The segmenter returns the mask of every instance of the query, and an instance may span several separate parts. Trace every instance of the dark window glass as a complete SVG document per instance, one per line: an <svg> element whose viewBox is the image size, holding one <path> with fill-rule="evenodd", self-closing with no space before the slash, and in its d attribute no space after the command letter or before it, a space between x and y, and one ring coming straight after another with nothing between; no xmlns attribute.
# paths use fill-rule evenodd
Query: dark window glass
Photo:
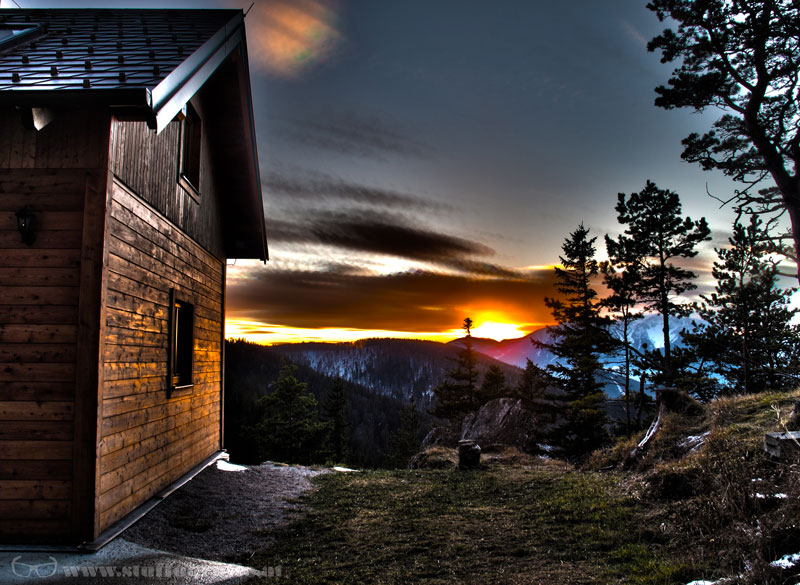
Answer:
<svg viewBox="0 0 800 585"><path fill-rule="evenodd" d="M199 192L200 186L200 161L201 139L201 121L198 115L191 105L187 104L186 114L181 123L181 161L180 168L181 178L185 180L195 191Z"/></svg>
<svg viewBox="0 0 800 585"><path fill-rule="evenodd" d="M193 306L185 301L177 300L173 290L171 306L169 372L171 389L192 385L193 353Z"/></svg>

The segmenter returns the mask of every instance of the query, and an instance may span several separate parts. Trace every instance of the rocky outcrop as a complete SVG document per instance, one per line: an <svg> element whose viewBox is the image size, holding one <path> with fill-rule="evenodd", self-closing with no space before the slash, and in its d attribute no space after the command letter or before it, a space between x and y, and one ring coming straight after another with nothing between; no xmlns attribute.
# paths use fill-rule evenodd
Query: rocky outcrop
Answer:
<svg viewBox="0 0 800 585"><path fill-rule="evenodd" d="M421 446L422 451L434 447L457 448L460 440L473 439L483 448L495 445L513 446L524 452L537 452L536 439L536 421L533 413L523 407L521 400L512 398L499 398L491 401L482 406L478 411L470 414L465 417L458 432L442 427L434 427L424 439Z"/></svg>
<svg viewBox="0 0 800 585"><path fill-rule="evenodd" d="M421 450L424 451L432 447L442 447L454 449L458 447L457 446L461 434L444 427L435 427L430 430L423 440L421 446Z"/></svg>
<svg viewBox="0 0 800 585"><path fill-rule="evenodd" d="M484 448L492 445L505 445L517 447L520 451L531 452L536 450L536 422L533 414L523 407L521 400L510 398L500 398L487 403L478 411L467 416L464 420L461 427L460 439L473 439Z"/></svg>

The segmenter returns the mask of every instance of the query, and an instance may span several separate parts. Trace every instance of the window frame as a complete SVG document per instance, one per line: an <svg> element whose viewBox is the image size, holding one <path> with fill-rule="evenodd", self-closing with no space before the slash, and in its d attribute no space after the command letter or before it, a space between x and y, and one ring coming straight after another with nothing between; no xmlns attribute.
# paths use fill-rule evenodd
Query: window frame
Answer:
<svg viewBox="0 0 800 585"><path fill-rule="evenodd" d="M192 390L194 383L193 369L194 363L194 305L178 295L173 287L170 291L169 326L169 331L167 363L167 386L169 395L184 390Z"/></svg>
<svg viewBox="0 0 800 585"><path fill-rule="evenodd" d="M202 148L202 120L196 110L191 103L187 103L179 114L180 126L180 131L178 153L178 182L185 191L190 194L194 200L199 202L200 193Z"/></svg>

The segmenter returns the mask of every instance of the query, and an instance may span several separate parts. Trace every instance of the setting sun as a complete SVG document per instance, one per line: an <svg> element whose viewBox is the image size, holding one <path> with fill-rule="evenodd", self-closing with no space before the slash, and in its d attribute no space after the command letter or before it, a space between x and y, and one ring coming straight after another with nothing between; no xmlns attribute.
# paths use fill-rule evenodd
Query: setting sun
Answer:
<svg viewBox="0 0 800 585"><path fill-rule="evenodd" d="M525 336L527 332L521 331L517 325L490 321L483 321L473 328L471 332L473 337L488 338L500 341L507 339L514 339Z"/></svg>

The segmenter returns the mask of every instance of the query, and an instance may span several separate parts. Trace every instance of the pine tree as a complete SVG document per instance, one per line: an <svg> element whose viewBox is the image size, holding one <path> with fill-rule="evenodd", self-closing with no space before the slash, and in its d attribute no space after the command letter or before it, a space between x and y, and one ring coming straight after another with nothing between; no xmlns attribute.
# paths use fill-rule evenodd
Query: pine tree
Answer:
<svg viewBox="0 0 800 585"><path fill-rule="evenodd" d="M630 339L630 327L632 322L643 317L643 313L637 309L637 292L641 284L641 272L642 258L634 241L622 235L615 240L606 235L605 240L609 261L601 265L605 284L612 293L602 301L602 305L608 309L611 315L619 325L619 336L614 340L618 342L623 356L625 381L624 390L626 413L626 432L630 435L632 427L631 406L631 377L634 354Z"/></svg>
<svg viewBox="0 0 800 585"><path fill-rule="evenodd" d="M599 266L594 257L596 238L588 238L589 230L581 224L566 240L562 247L564 255L560 257L561 267L556 267L557 289L561 294L561 299L544 298L558 324L553 329L555 340L552 344L536 343L555 355L559 360L546 368L563 392L562 401L564 405L561 424L557 424L550 440L569 458L578 458L607 442L609 438L606 429L607 417L603 408L605 397L598 376L602 370L598 357L612 347L607 329L608 321L600 315L600 304L591 281L599 275Z"/></svg>
<svg viewBox="0 0 800 585"><path fill-rule="evenodd" d="M315 397L307 391L307 384L299 382L295 377L297 366L283 362L279 376L271 386L271 392L259 399L256 405L260 415L258 423L243 427L243 436L254 445L256 455L260 461L269 460L305 464L316 462L324 439L329 429L328 425L318 420L318 406Z"/></svg>
<svg viewBox="0 0 800 585"><path fill-rule="evenodd" d="M419 436L419 415L414 397L412 396L406 409L402 412L400 426L390 439L390 447L388 461L391 468L406 468L408 464L409 459L415 455L419 450L420 443Z"/></svg>
<svg viewBox="0 0 800 585"><path fill-rule="evenodd" d="M497 364L491 364L485 373L483 381L477 392L478 404L483 405L490 401L495 399L509 396L510 392L506 385L506 381L504 373Z"/></svg>
<svg viewBox="0 0 800 585"><path fill-rule="evenodd" d="M688 107L697 112L720 109L725 112L704 134L692 133L683 140L683 159L700 164L704 170L719 170L745 186L736 190L729 202L738 213L759 213L776 227L788 216L791 227L783 237L794 241L794 260L800 258L800 139L797 122L800 117L798 39L800 35L800 4L795 0L650 0L646 6L670 26L647 44L649 51L661 50L662 63L676 62L676 66L667 84L656 88L656 106L668 109Z"/></svg>
<svg viewBox="0 0 800 585"><path fill-rule="evenodd" d="M545 369L539 367L527 358L525 367L515 390L515 396L521 399L525 408L535 414L537 423L542 429L549 428L555 422L559 408L565 408L552 377Z"/></svg>
<svg viewBox="0 0 800 585"><path fill-rule="evenodd" d="M458 351L455 368L447 373L447 379L435 387L433 391L437 399L436 403L431 412L436 416L450 420L452 424L457 425L465 415L475 410L479 407L476 394L478 377L477 362L471 335L472 319L468 317L464 319L462 328L465 332L462 348Z"/></svg>
<svg viewBox="0 0 800 585"><path fill-rule="evenodd" d="M336 378L326 399L323 411L324 415L324 421L329 424L330 430L327 443L330 454L334 461L340 463L346 463L349 452L349 426L347 416L347 398L344 384L341 378Z"/></svg>
<svg viewBox="0 0 800 585"><path fill-rule="evenodd" d="M625 226L625 235L636 249L635 253L643 259L640 272L641 280L636 294L637 300L645 304L645 308L659 313L663 320L664 349L661 358L661 376L664 384L673 385L675 373L672 362L669 320L671 316L687 316L691 311L691 305L676 302L676 297L697 287L691 282L697 274L673 264L674 260L696 257L696 245L710 239L710 231L705 218L695 221L688 217L682 217L682 210L678 194L665 189L661 189L648 180L644 189L627 197L620 192L616 208L619 222Z"/></svg>
<svg viewBox="0 0 800 585"><path fill-rule="evenodd" d="M762 231L762 222L753 215L748 226L735 224L729 248L717 249L718 261L714 263L712 273L717 282L715 292L705 296L699 312L705 323L697 326L693 332L683 335L695 362L712 362L711 370L725 379L731 393L750 393L793 386L797 383L796 373L799 359L797 349L799 340L798 328L789 323L798 311L789 307L790 297L797 289L782 289L777 286L777 263L771 261L768 251L768 235Z"/></svg>

